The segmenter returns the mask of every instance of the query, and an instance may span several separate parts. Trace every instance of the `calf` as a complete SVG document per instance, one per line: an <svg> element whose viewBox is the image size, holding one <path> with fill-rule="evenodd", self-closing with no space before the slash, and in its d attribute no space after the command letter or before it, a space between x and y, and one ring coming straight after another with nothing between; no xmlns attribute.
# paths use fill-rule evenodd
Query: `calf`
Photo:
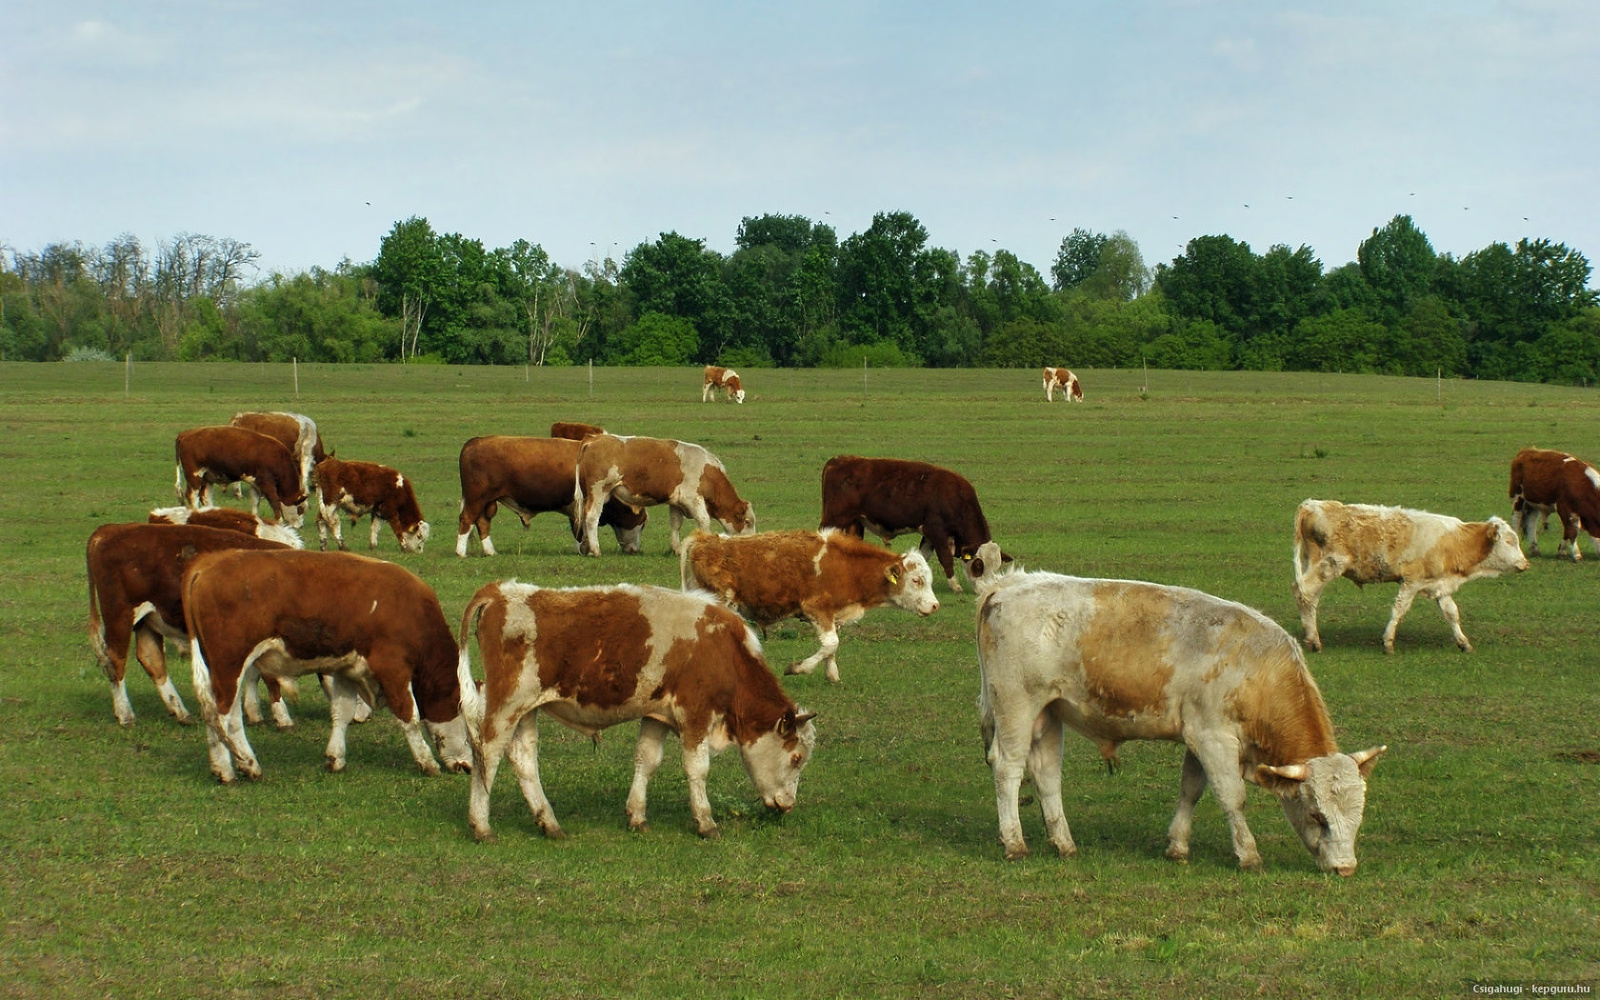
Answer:
<svg viewBox="0 0 1600 1000"><path fill-rule="evenodd" d="M200 554L227 549L284 549L282 544L246 533L196 525L146 524L110 524L94 530L86 545L86 571L89 599L89 638L97 660L111 684L114 716L121 725L133 725L136 717L126 692L125 677L130 639L134 641L137 658L156 686L171 716L186 724L191 718L167 671L164 639L171 638L187 647L180 585L182 572ZM290 723L275 697L273 713L281 727Z"/></svg>
<svg viewBox="0 0 1600 1000"><path fill-rule="evenodd" d="M190 524L238 532L280 543L294 549L304 548L299 533L289 526L265 521L255 513L230 508L206 507L195 509L179 506L153 509L148 516L148 523L177 525Z"/></svg>
<svg viewBox="0 0 1600 1000"><path fill-rule="evenodd" d="M1071 402L1079 402L1083 400L1083 392L1078 378L1069 369L1057 367L1043 367L1043 387L1047 397L1047 402L1053 401L1053 392L1058 389L1063 392L1064 400Z"/></svg>
<svg viewBox="0 0 1600 1000"><path fill-rule="evenodd" d="M1364 809L1365 781L1386 746L1349 754L1339 752L1322 698L1295 640L1274 622L1250 608L1196 591L1147 583L1010 572L978 582L979 705L981 728L994 779L1000 834L1007 859L1027 855L1019 817L1018 790L1026 769L1035 783L1050 841L1063 857L1077 853L1062 806L1061 773L1064 725L1095 741L1108 763L1122 741L1152 738L1186 745L1177 813L1169 828L1168 858L1187 861L1194 806L1209 781L1229 822L1234 850L1242 869L1257 869L1262 861L1244 815L1247 781L1276 793L1289 821L1321 868L1350 876L1357 866L1355 844Z"/></svg>
<svg viewBox="0 0 1600 1000"><path fill-rule="evenodd" d="M302 488L309 492L312 487L312 473L315 466L327 456L317 426L311 418L297 413L275 411L271 412L236 412L229 425L257 431L274 438L287 447L298 463Z"/></svg>
<svg viewBox="0 0 1600 1000"><path fill-rule="evenodd" d="M732 400L742 404L745 399L745 393L739 376L734 370L719 366L709 365L704 367L704 380L702 396L702 402L711 401L719 389L724 393L724 401Z"/></svg>
<svg viewBox="0 0 1600 1000"><path fill-rule="evenodd" d="M252 487L251 510L256 509L256 491L269 502L274 522L284 520L285 506L290 510L289 524L298 528L303 520L307 492L300 482L297 467L288 449L274 438L242 427L216 426L182 431L175 439L177 469L175 487L184 504L191 508L210 505L210 485L242 482Z"/></svg>
<svg viewBox="0 0 1600 1000"><path fill-rule="evenodd" d="M739 497L719 460L700 445L674 440L604 434L583 441L577 463L575 497L582 507L583 531L578 551L598 557L597 529L604 504L613 497L636 508L667 504L670 511L670 543L672 553L680 552L680 529L685 516L692 518L701 530L710 532L712 519L719 521L732 534L745 534L754 530L755 520L751 504Z"/></svg>
<svg viewBox="0 0 1600 1000"><path fill-rule="evenodd" d="M1451 595L1469 580L1529 568L1513 530L1497 516L1485 522L1465 523L1454 517L1401 508L1308 499L1300 504L1295 519L1295 579L1293 587L1305 632L1306 647L1317 652L1322 646L1316 619L1322 589L1341 575L1359 584L1397 582L1401 585L1383 636L1384 652L1393 652L1396 629L1418 594L1436 600L1460 649L1471 652L1472 646L1461 629L1459 611Z"/></svg>
<svg viewBox="0 0 1600 1000"><path fill-rule="evenodd" d="M587 423L564 421L554 421L550 429L550 437L581 441L589 437L605 433L604 428Z"/></svg>
<svg viewBox="0 0 1600 1000"><path fill-rule="evenodd" d="M699 585L763 628L782 619L795 616L812 624L822 646L815 654L787 669L788 674L807 674L825 660L828 681L840 681L835 655L839 644L838 626L858 620L869 610L887 602L926 617L940 607L931 590L931 574L923 556L914 550L903 556L831 529L820 531L782 531L727 538L700 532L692 533L683 545L679 567L683 589Z"/></svg>
<svg viewBox="0 0 1600 1000"><path fill-rule="evenodd" d="M345 550L340 524L340 512L348 514L353 531L360 517L370 515L369 549L376 550L380 522L387 522L404 552L421 553L430 534L430 525L423 518L411 483L396 470L380 464L361 461L346 461L329 457L318 463L315 470L319 510L318 519L319 548L324 550L330 529L340 550Z"/></svg>
<svg viewBox="0 0 1600 1000"><path fill-rule="evenodd" d="M456 547L457 556L465 557L472 528L476 526L484 555L495 555L490 524L499 506L506 506L520 517L525 528L536 514L551 511L566 513L574 539L582 542L581 504L574 490L580 440L553 436L547 439L504 436L476 437L464 444L458 459L462 498ZM598 526L611 526L623 553L638 553L648 513L611 498L602 507Z"/></svg>
<svg viewBox="0 0 1600 1000"><path fill-rule="evenodd" d="M646 786L662 759L665 734L675 731L681 739L692 813L701 837L717 837L705 785L712 755L731 745L738 747L750 777L768 808L787 812L794 806L800 774L815 747L814 713L800 711L769 672L756 637L741 619L706 595L627 585L560 590L507 581L484 586L470 600L462 618L457 679L474 752L469 820L477 840L493 839L489 819L490 792L498 764L507 752L533 816L548 837L563 835L542 787L538 762L538 712L591 737L615 724L639 718L641 726L626 813L631 829L646 828ZM485 676L481 695L471 675L469 635L477 636Z"/></svg>
<svg viewBox="0 0 1600 1000"><path fill-rule="evenodd" d="M957 473L925 462L837 455L825 464L822 475L822 528L835 528L860 538L867 529L886 541L905 533L921 531L920 549L929 561L937 559L953 592L962 591L954 571L957 556L973 579L1009 560L992 540L989 526L970 482Z"/></svg>
<svg viewBox="0 0 1600 1000"><path fill-rule="evenodd" d="M1563 539L1557 550L1558 557L1567 550L1574 561L1582 560L1576 539L1580 527L1590 538L1600 555L1600 473L1586 462L1560 451L1526 448L1518 452L1511 464L1509 492L1517 525L1528 544L1528 555L1539 554L1537 535L1543 519L1556 510L1563 530Z"/></svg>
<svg viewBox="0 0 1600 1000"><path fill-rule="evenodd" d="M242 675L252 666L265 677L289 680L310 672L332 679L331 732L325 755L330 771L342 771L346 762L346 731L362 700L390 707L404 732L416 762L425 774L439 774L439 766L423 733L425 722L450 770L465 770L471 765L457 686L454 640L433 589L399 565L346 553L282 551L222 551L198 557L184 572L181 586L186 625L192 644L194 687L206 725L212 773L225 784L236 780L235 764L249 778L259 778L262 771L243 729L237 695Z"/></svg>

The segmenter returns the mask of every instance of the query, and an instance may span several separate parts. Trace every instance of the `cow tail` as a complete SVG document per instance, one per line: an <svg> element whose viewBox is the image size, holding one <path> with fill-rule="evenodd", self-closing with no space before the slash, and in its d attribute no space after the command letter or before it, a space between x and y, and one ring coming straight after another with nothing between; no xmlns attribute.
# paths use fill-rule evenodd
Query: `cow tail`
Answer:
<svg viewBox="0 0 1600 1000"><path fill-rule="evenodd" d="M1295 526L1295 545L1296 579L1302 578L1308 571L1313 560L1312 552L1313 546L1320 547L1326 544L1327 532L1317 510L1308 501L1303 503L1297 508Z"/></svg>
<svg viewBox="0 0 1600 1000"><path fill-rule="evenodd" d="M186 630L189 634L193 689L201 711L202 718L209 723L215 722L218 717L216 697L213 689L211 672L203 654L203 642L194 612L195 605L193 599L194 582L198 579L199 573L190 571L184 574L182 601L184 608Z"/></svg>
<svg viewBox="0 0 1600 1000"><path fill-rule="evenodd" d="M86 572L89 601L89 639L98 663L110 680L112 670L108 644L105 635L103 614L92 572Z"/></svg>
<svg viewBox="0 0 1600 1000"><path fill-rule="evenodd" d="M464 611L459 635L457 672L461 713L469 728L469 734L475 739L484 718L485 705L477 683L472 674L470 655L470 641L482 610L499 597L498 589L491 586L481 589L469 602Z"/></svg>
<svg viewBox="0 0 1600 1000"><path fill-rule="evenodd" d="M185 479L181 460L175 463L175 492L181 504L187 507L187 498L185 490Z"/></svg>
<svg viewBox="0 0 1600 1000"><path fill-rule="evenodd" d="M692 589L693 580L689 566L690 562L691 552L695 545L700 532L693 530L683 542L680 548L680 590L687 591Z"/></svg>

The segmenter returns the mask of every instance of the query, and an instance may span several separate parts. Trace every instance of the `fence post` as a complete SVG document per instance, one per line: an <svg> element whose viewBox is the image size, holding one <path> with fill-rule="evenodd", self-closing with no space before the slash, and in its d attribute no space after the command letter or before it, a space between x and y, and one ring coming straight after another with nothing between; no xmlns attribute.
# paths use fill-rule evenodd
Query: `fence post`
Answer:
<svg viewBox="0 0 1600 1000"><path fill-rule="evenodd" d="M298 371L297 356L292 358L292 363L294 390L295 397L298 399L300 395L298 380Z"/></svg>
<svg viewBox="0 0 1600 1000"><path fill-rule="evenodd" d="M130 396L131 386L131 369L132 365L131 356L131 350L126 353L125 370L125 397Z"/></svg>

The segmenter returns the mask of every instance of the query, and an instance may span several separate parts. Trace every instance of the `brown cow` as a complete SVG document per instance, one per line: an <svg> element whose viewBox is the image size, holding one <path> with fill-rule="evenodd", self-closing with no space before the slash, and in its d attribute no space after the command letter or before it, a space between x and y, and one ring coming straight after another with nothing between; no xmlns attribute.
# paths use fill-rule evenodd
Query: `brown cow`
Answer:
<svg viewBox="0 0 1600 1000"><path fill-rule="evenodd" d="M346 730L361 700L390 707L404 732L416 762L426 775L440 772L424 733L423 722L436 740L447 767L458 772L471 766L455 669L456 645L433 589L399 565L352 554L282 550L217 552L196 558L183 575L182 590L186 627L191 640L195 693L206 722L212 773L225 783L235 781L235 766L249 778L258 778L262 772L242 726L238 693L241 677L252 666L266 678L292 679L309 672L332 678L331 731L326 753L329 770L342 771L346 762Z"/></svg>
<svg viewBox="0 0 1600 1000"><path fill-rule="evenodd" d="M547 837L564 835L541 786L538 761L538 712L587 735L635 718L641 721L633 780L626 808L630 828L646 828L646 785L661 761L667 732L680 735L692 813L701 837L718 836L705 785L712 755L731 745L738 747L750 777L768 808L786 812L794 807L800 775L815 745L814 714L798 709L767 668L758 639L740 618L707 595L628 585L579 589L550 589L507 581L483 586L467 604L459 635L458 682L474 754L469 819L477 840L493 839L489 819L490 794L497 767L507 752L533 816ZM485 677L481 695L471 673L468 640L476 633Z"/></svg>
<svg viewBox="0 0 1600 1000"><path fill-rule="evenodd" d="M289 450L278 440L255 431L233 426L200 427L182 432L174 440L177 464L175 488L187 507L210 506L210 485L243 482L266 498L272 510L274 522L284 520L284 507L290 508L292 526L299 527L303 520L307 494L299 479L298 469ZM255 510L256 500L252 491L251 510Z"/></svg>
<svg viewBox="0 0 1600 1000"><path fill-rule="evenodd" d="M798 617L814 625L821 646L815 654L787 669L788 674L807 674L825 660L827 680L837 683L840 678L835 656L839 643L838 626L857 621L869 610L887 602L926 617L940 608L931 588L931 573L924 557L916 550L901 555L832 529L782 531L727 538L696 531L683 544L680 565L681 586L686 590L698 584L763 628L787 617Z"/></svg>
<svg viewBox="0 0 1600 1000"><path fill-rule="evenodd" d="M170 638L187 647L180 586L183 569L200 554L227 549L284 549L283 545L251 534L196 525L146 524L107 524L93 531L86 545L86 569L89 598L89 636L96 658L111 684L114 714L121 725L134 725L135 715L126 691L125 678L130 639L134 640L137 658L156 686L171 715L184 724L192 720L168 674L164 639ZM286 714L280 714L281 702L274 701L274 714L280 726L289 724Z"/></svg>
<svg viewBox="0 0 1600 1000"><path fill-rule="evenodd" d="M229 425L257 431L274 438L287 447L296 459L300 470L302 487L309 492L312 487L312 471L317 463L328 457L315 422L305 415L280 411L235 413Z"/></svg>
<svg viewBox="0 0 1600 1000"><path fill-rule="evenodd" d="M380 522L387 522L404 552L421 553L432 529L423 518L411 483L396 470L380 464L361 461L346 461L330 457L318 463L315 470L319 508L318 521L319 549L325 549L330 528L339 549L345 550L340 524L340 512L349 516L352 531L362 516L370 515L369 548L376 551Z"/></svg>
<svg viewBox="0 0 1600 1000"><path fill-rule="evenodd" d="M733 400L741 405L745 399L745 391L742 387L740 377L734 370L719 366L709 365L704 367L704 379L702 397L703 402L711 401L719 388L724 394L724 401Z"/></svg>
<svg viewBox="0 0 1600 1000"><path fill-rule="evenodd" d="M1513 504L1514 520L1527 543L1529 555L1539 555L1537 536L1544 518L1557 511L1564 537L1557 550L1557 557L1568 551L1573 561L1581 561L1577 537L1580 529L1586 532L1600 555L1600 474L1589 463L1560 451L1526 448L1518 452L1511 464L1509 494Z"/></svg>
<svg viewBox="0 0 1600 1000"><path fill-rule="evenodd" d="M546 439L508 436L487 436L470 439L462 448L459 461L462 502L458 520L457 555L465 558L472 528L476 525L484 555L496 554L490 533L492 520L500 504L519 515L525 528L536 514L551 511L566 513L574 539L581 541L581 505L574 488L580 440L555 436ZM649 514L612 499L603 504L599 526L611 526L623 553L638 553L643 530Z"/></svg>
<svg viewBox="0 0 1600 1000"><path fill-rule="evenodd" d="M579 422L563 421L554 421L550 429L550 437L581 441L589 437L605 433L604 428L596 425Z"/></svg>
<svg viewBox="0 0 1600 1000"><path fill-rule="evenodd" d="M886 542L900 534L921 531L920 549L930 562L936 557L953 591L961 592L954 565L958 556L973 580L1009 561L992 539L989 527L970 481L952 471L924 462L895 459L836 456L825 464L822 475L822 528L835 528L860 538L868 529Z"/></svg>
<svg viewBox="0 0 1600 1000"><path fill-rule="evenodd" d="M599 556L597 532L602 506L613 497L631 506L646 507L665 503L670 507L670 549L674 554L680 551L680 529L685 516L692 518L700 529L710 533L713 517L732 534L745 534L754 530L755 520L751 504L739 497L719 460L701 445L676 440L603 434L584 441L578 459L576 493L582 503L583 533L579 546L582 553Z"/></svg>
<svg viewBox="0 0 1600 1000"><path fill-rule="evenodd" d="M1054 367L1043 367L1043 387L1047 397L1047 402L1053 401L1053 392L1058 389L1062 391L1065 400L1069 402L1079 402L1084 399L1081 385L1076 375L1066 368Z"/></svg>
<svg viewBox="0 0 1600 1000"><path fill-rule="evenodd" d="M183 506L153 509L147 518L148 523L176 525L190 524L238 532L277 542L295 549L303 548L302 539L294 529L284 524L274 524L263 520L256 513L231 508L205 507L193 510Z"/></svg>

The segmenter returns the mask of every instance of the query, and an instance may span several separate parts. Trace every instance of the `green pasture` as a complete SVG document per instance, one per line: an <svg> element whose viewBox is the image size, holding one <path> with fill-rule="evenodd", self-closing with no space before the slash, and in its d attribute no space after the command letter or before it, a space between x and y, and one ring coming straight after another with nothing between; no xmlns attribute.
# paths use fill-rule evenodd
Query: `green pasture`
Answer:
<svg viewBox="0 0 1600 1000"><path fill-rule="evenodd" d="M1355 876L1320 874L1270 796L1252 788L1248 810L1266 871L1238 872L1221 811L1202 799L1188 865L1163 859L1183 751L1172 744L1125 744L1114 776L1090 742L1068 737L1065 798L1080 857L1053 857L1034 806L1023 810L1032 858L1002 861L991 781L978 739L972 596L937 587L943 608L927 620L882 608L843 633L840 686L817 674L783 683L818 718L819 745L788 817L767 818L734 752L716 759L709 784L722 839L695 837L675 749L651 786L651 831L630 835L624 817L634 729L611 729L597 743L547 724L543 780L568 839L541 837L506 767L493 793L497 844L475 844L466 825L467 777L422 777L386 715L351 731L348 771L325 772L326 701L307 683L290 732L253 727L263 780L224 788L209 776L203 730L173 723L137 665L128 677L138 725L119 728L87 641L83 545L93 528L173 503L173 435L250 408L311 414L339 456L390 463L413 479L434 533L425 554L401 556L387 531L379 548L435 586L450 619L479 585L502 577L558 586L624 581L677 585L664 509L652 515L642 556L620 556L607 529L600 560L578 557L559 515L496 518L497 558L454 556L458 448L474 434L544 434L554 418L700 442L719 455L764 529L816 526L822 463L840 452L918 458L955 468L973 481L1002 546L1027 568L1189 585L1256 606L1298 635L1291 581L1291 512L1306 496L1405 505L1466 517L1508 516L1507 465L1518 447L1536 444L1600 458L1600 393L1532 385L1304 374L1081 371L1087 402L1045 405L1036 371L746 371L746 404L701 404L699 370L305 366L284 365L0 364L0 917L0 997L786 997L1471 996L1471 983L1600 983L1600 559L1556 561L1553 534L1527 574L1468 584L1457 597L1475 653L1458 653L1434 604L1418 600L1388 657L1379 642L1395 587L1332 584L1323 601L1324 652L1309 657L1345 749L1390 745L1370 784ZM816 648L810 628L787 622L770 631L765 650L777 671ZM188 662L173 655L175 682L193 709ZM363 552L366 526L345 536Z"/></svg>

